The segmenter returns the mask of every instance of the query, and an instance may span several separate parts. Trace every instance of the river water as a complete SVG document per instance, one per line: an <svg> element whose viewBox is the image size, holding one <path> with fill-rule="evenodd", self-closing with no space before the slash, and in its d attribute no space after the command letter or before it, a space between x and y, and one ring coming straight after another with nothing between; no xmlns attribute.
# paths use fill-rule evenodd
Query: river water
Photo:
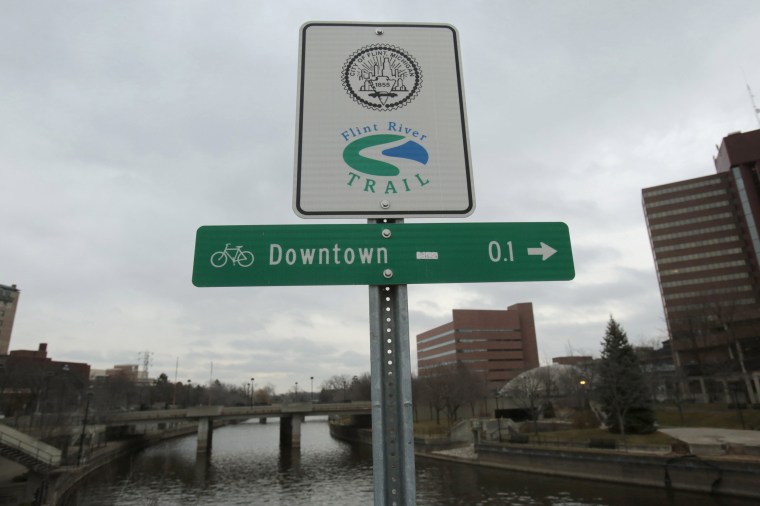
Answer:
<svg viewBox="0 0 760 506"><path fill-rule="evenodd" d="M212 455L207 459L196 459L195 436L183 437L153 446L130 458L110 466L89 479L65 506L284 505L366 506L374 504L371 447L346 443L331 439L326 420L308 419L302 426L302 446L300 451L280 451L279 446L279 425L275 419L264 425L251 421L214 430ZM541 476L417 458L417 506L473 505L642 506L668 505L707 506L750 506L754 502L684 493L669 493L663 490Z"/></svg>

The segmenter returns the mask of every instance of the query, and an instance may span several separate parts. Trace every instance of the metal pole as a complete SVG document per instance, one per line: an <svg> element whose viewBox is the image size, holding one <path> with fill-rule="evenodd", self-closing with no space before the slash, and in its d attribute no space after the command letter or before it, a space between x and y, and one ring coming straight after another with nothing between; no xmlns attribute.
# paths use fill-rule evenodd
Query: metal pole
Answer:
<svg viewBox="0 0 760 506"><path fill-rule="evenodd" d="M81 433L78 452L76 465L79 466L80 465L83 452L88 416L90 401L92 397L93 393L91 392L87 392L86 397L86 403Z"/></svg>
<svg viewBox="0 0 760 506"><path fill-rule="evenodd" d="M416 496L410 354L407 285L374 285L369 288L372 419L374 494L374 506L416 506Z"/></svg>

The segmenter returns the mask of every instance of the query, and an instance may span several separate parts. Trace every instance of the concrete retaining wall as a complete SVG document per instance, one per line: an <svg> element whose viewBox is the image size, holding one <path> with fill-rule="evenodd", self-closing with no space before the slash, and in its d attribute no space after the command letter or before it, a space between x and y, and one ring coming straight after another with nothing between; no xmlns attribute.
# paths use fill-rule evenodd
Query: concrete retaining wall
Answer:
<svg viewBox="0 0 760 506"><path fill-rule="evenodd" d="M628 447L626 452L598 450L582 448L551 448L522 444L516 445L491 442L482 442L474 446L477 456L475 460L452 458L430 452L457 446L439 439L429 441L415 437L415 451L422 455L469 464L532 473L653 487L695 492L710 493L760 499L760 463L703 458L693 455L665 455L628 453L634 449ZM348 426L330 425L331 435L341 440L372 445L371 430Z"/></svg>
<svg viewBox="0 0 760 506"><path fill-rule="evenodd" d="M79 467L63 467L50 479L45 505L56 506L62 502L68 494L72 492L78 485L82 481L89 475L102 467L123 457L133 454L138 451L160 441L197 433L197 428L194 424L174 429L156 432L126 441L111 443L104 449L94 453L85 464Z"/></svg>
<svg viewBox="0 0 760 506"><path fill-rule="evenodd" d="M701 458L693 455L668 456L648 455L634 455L626 453L586 450L569 450L487 443L482 443L475 446L478 457L478 463L506 469L550 475L648 486L678 490L721 494L760 499L760 465L755 463Z"/></svg>

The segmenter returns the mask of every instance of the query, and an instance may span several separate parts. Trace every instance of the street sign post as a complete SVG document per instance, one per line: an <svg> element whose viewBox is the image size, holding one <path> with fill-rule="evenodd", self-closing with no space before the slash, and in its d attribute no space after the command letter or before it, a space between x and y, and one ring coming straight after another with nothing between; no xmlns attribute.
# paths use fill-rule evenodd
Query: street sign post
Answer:
<svg viewBox="0 0 760 506"><path fill-rule="evenodd" d="M457 29L449 25L433 24L311 22L302 26L300 34L297 116L293 209L300 217L383 218L466 216L474 211L474 196Z"/></svg>
<svg viewBox="0 0 760 506"><path fill-rule="evenodd" d="M199 287L333 285L369 285L373 463L375 506L416 504L407 284L571 280L575 274L568 228L564 223L494 223L402 224L404 217L463 217L472 214L475 205L458 37L454 26L438 24L310 22L300 27L297 118L293 210L302 218L367 218L367 225L307 225L203 226L197 231L192 283Z"/></svg>
<svg viewBox="0 0 760 506"><path fill-rule="evenodd" d="M197 229L193 282L197 286L392 285L404 284L570 280L575 276L568 228L565 223L479 223L413 224L387 223L320 225L208 226Z"/></svg>

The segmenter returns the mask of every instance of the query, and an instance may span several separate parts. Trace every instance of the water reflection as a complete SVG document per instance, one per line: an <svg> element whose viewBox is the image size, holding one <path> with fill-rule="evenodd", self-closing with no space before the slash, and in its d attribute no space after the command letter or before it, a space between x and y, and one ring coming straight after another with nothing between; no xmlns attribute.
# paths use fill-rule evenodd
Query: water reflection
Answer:
<svg viewBox="0 0 760 506"><path fill-rule="evenodd" d="M669 491L656 488L626 486L589 480L577 480L532 474L527 474L473 466L439 462L428 459L417 459L417 491L418 505L503 505L602 506L749 506L757 503L749 500Z"/></svg>
<svg viewBox="0 0 760 506"><path fill-rule="evenodd" d="M194 436L166 442L147 449L136 456L109 467L92 479L66 505L74 506L269 505L312 505L351 506L373 504L372 457L370 447L351 445L331 439L325 420L308 420L302 427L302 449L280 451L278 423L261 425L254 421L215 430L212 456L196 460ZM609 506L626 505L749 506L753 502L691 494L669 494L664 490L621 486L589 481L563 479L422 459L417 459L417 502L418 506L475 505L502 505Z"/></svg>

